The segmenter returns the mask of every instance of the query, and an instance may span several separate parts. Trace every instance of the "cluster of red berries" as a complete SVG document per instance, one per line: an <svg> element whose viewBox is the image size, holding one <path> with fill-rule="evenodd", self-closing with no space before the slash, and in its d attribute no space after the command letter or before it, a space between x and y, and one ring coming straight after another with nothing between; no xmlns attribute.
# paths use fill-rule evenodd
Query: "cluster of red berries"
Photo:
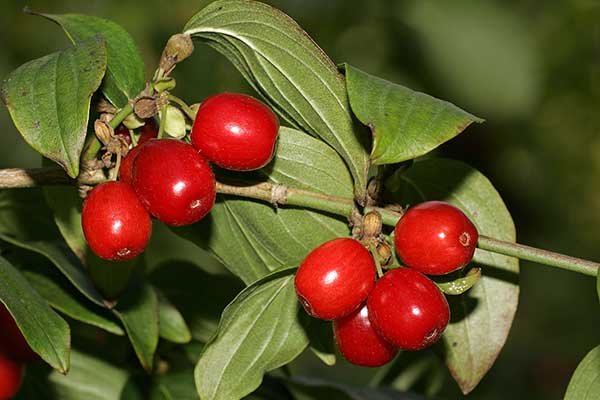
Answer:
<svg viewBox="0 0 600 400"><path fill-rule="evenodd" d="M325 243L313 250L303 261L296 274L295 285L297 295L306 312L316 318L333 321L335 339L342 355L353 364L372 367L383 365L393 359L398 349L409 350L419 350L429 346L439 340L450 320L450 311L445 296L425 274L440 275L454 271L468 264L473 256L478 237L477 230L471 221L457 208L445 202L432 201L423 203L409 209L397 223L394 237L396 252L406 267L392 268L376 281L376 267L373 257L361 242L348 238L335 239Z"/></svg>
<svg viewBox="0 0 600 400"><path fill-rule="evenodd" d="M13 398L18 392L22 382L25 368L25 364L35 362L39 360L39 356L31 350L17 325L6 307L0 303L0 400L7 400Z"/></svg>
<svg viewBox="0 0 600 400"><path fill-rule="evenodd" d="M250 96L232 93L222 93L208 98L201 104L194 121L190 137L192 145L176 139L156 139L157 129L153 120L148 120L142 129L138 145L130 150L123 159L119 169L119 181L107 182L96 186L89 194L84 203L82 215L83 231L90 247L99 257L109 260L128 260L140 254L148 244L152 228L150 215L169 225L180 226L195 223L204 217L212 208L216 195L216 181L209 162L230 170L247 171L264 167L272 159L279 127L278 118L271 109L261 102ZM129 132L117 130L117 134L129 139Z"/></svg>

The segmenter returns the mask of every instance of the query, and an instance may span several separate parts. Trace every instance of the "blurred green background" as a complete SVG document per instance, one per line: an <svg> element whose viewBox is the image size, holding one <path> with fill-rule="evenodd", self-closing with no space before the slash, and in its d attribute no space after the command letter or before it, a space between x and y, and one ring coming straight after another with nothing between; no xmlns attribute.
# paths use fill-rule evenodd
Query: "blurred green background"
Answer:
<svg viewBox="0 0 600 400"><path fill-rule="evenodd" d="M600 261L600 139L600 1L586 0L510 1L478 0L436 1L280 0L270 2L295 18L336 62L350 62L363 70L450 101L487 120L485 124L472 127L438 151L442 155L463 160L478 168L492 180L506 201L516 223L519 242ZM600 314L594 279L525 262L522 266L520 306L508 341L496 364L469 399L561 399L571 374L580 359L600 341ZM49 0L0 1L0 78L23 63L69 45L61 30L49 21L20 13L26 4L36 11L53 13L78 12L114 19L132 33L142 52L150 76L166 39L209 1L108 0L102 1ZM199 44L193 57L177 68L177 94L192 104L217 91L250 91L240 75L221 55ZM3 106L0 110L0 167L38 167L40 158L22 141ZM440 397L450 399L462 397L448 375ZM347 367L339 378L355 384L363 371Z"/></svg>

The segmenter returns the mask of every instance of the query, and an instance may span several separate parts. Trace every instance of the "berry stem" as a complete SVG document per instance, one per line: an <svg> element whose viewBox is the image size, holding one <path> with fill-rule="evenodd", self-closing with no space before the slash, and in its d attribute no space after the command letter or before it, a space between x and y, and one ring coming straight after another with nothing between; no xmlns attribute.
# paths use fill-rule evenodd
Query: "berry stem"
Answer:
<svg viewBox="0 0 600 400"><path fill-rule="evenodd" d="M190 120L194 121L195 118L195 114L191 108L181 99L169 93L168 98L169 102L172 102L178 105L180 108L187 116Z"/></svg>
<svg viewBox="0 0 600 400"><path fill-rule="evenodd" d="M109 180L116 181L118 178L122 157L120 153L117 153L116 157L116 161L115 165L110 174Z"/></svg>
<svg viewBox="0 0 600 400"><path fill-rule="evenodd" d="M384 277L383 276L383 272L380 261L379 256L377 252L377 250L374 244L370 242L369 246L368 246L374 261L376 267L378 278Z"/></svg>
<svg viewBox="0 0 600 400"><path fill-rule="evenodd" d="M133 130L132 129L128 129L130 137L133 147L135 147L139 144L138 143Z"/></svg>
<svg viewBox="0 0 600 400"><path fill-rule="evenodd" d="M240 197L256 199L278 206L291 205L325 212L349 218L355 205L352 198L340 197L268 183L262 183L250 185L246 184L235 185L217 182L216 189L218 193ZM590 276L596 276L600 267L599 263L573 257L520 244L508 242L481 235L477 244L480 249L571 271ZM11 188L21 188L54 185L72 185L74 180L70 179L62 169L58 167L23 169L0 169L0 189ZM379 212L385 225L394 226L400 217L400 213L377 207L366 207L365 212L373 210ZM98 174L82 174L78 179L79 184L97 184L106 180Z"/></svg>
<svg viewBox="0 0 600 400"><path fill-rule="evenodd" d="M165 129L167 110L167 105L163 106L160 112L160 120L159 129L157 135L157 139L161 139L163 136Z"/></svg>
<svg viewBox="0 0 600 400"><path fill-rule="evenodd" d="M109 124L113 129L116 129L123 120L129 116L133 111L133 106L130 102L128 104L118 111L110 121Z"/></svg>

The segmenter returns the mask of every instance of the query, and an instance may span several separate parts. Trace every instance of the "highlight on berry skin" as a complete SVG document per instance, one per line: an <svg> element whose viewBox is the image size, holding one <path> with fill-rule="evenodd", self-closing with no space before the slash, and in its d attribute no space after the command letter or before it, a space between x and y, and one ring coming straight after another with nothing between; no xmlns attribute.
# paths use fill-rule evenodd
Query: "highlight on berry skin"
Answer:
<svg viewBox="0 0 600 400"><path fill-rule="evenodd" d="M397 347L404 350L420 350L430 346L440 339L450 320L450 311L448 303L444 295L430 279L421 273L411 268L399 267L389 271L380 278L369 295L367 302L370 321L376 331L385 339Z"/></svg>
<svg viewBox="0 0 600 400"><path fill-rule="evenodd" d="M367 367L376 367L384 365L391 361L397 353L398 349L378 334L373 327L369 319L369 312L366 303L352 313L344 317L333 322L334 337L337 345L344 358L349 362L355 365Z"/></svg>
<svg viewBox="0 0 600 400"><path fill-rule="evenodd" d="M308 254L298 269L295 279L295 289L300 302L308 314L314 317L325 320L334 320L345 316L355 310L363 303L374 286L376 273L373 258L367 249L359 241L349 238L338 238L327 242L319 246Z"/></svg>
<svg viewBox="0 0 600 400"><path fill-rule="evenodd" d="M438 201L428 201L414 206L408 209L396 224L394 232L394 241L397 254L404 264L427 275L443 275L457 270L467 265L473 257L478 239L478 230L471 221L460 209L449 203Z"/></svg>
<svg viewBox="0 0 600 400"><path fill-rule="evenodd" d="M279 129L279 121L277 115L265 104L251 96L238 93L221 93L209 97L202 102L196 115L190 136L192 143L201 153L205 157L215 164L226 169L238 171L249 171L261 168L270 162L273 157Z"/></svg>
<svg viewBox="0 0 600 400"><path fill-rule="evenodd" d="M112 261L120 261L129 260L140 254L146 247L150 239L152 228L150 216L141 203L132 188L126 183L119 181L112 181L97 185L88 195L84 202L81 220L84 235L92 251L101 258Z"/></svg>

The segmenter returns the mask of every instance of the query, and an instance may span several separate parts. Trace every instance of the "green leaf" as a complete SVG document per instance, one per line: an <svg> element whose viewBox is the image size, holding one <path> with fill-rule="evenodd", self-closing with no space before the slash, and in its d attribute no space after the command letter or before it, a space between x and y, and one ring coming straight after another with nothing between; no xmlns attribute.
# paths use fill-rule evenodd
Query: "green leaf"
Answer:
<svg viewBox="0 0 600 400"><path fill-rule="evenodd" d="M159 376L151 390L150 400L197 400L198 397L194 382L194 377L193 370L184 370Z"/></svg>
<svg viewBox="0 0 600 400"><path fill-rule="evenodd" d="M30 188L26 189L14 189L10 190L6 189L0 191L0 233L27 240L35 241L46 240L57 240L61 235L53 220L53 215L47 206L41 190L37 188Z"/></svg>
<svg viewBox="0 0 600 400"><path fill-rule="evenodd" d="M101 89L108 100L117 107L123 107L128 101L138 95L140 91L144 89L144 83L145 67L140 53L133 39L125 29L113 21L97 17L77 14L64 14L60 15L46 14L39 14L60 25L72 42L77 44L97 35L101 35L106 42L108 60L106 70L106 74Z"/></svg>
<svg viewBox="0 0 600 400"><path fill-rule="evenodd" d="M452 375L464 393L470 392L479 382L494 363L506 340L517 308L519 291L518 282L519 263L517 259L477 249L474 257L473 264L482 268L482 276L475 286L465 294L448 298L452 314L451 321L443 336L443 343L446 363ZM402 204L415 204L427 200L443 200L451 202L462 210L476 225L480 234L511 242L515 242L515 228L511 217L500 196L488 179L476 170L461 162L443 159L431 159L415 163L402 177L404 183L401 187L397 199Z"/></svg>
<svg viewBox="0 0 600 400"><path fill-rule="evenodd" d="M145 394L141 388L139 387L134 378L130 378L123 389L121 393L120 400L145 400L146 398Z"/></svg>
<svg viewBox="0 0 600 400"><path fill-rule="evenodd" d="M149 277L154 286L158 288L175 306L183 316L189 327L192 335L198 341L207 342L214 334L217 329L220 316L223 310L243 288L242 283L234 277L208 274L192 263L172 260L163 262L152 271Z"/></svg>
<svg viewBox="0 0 600 400"><path fill-rule="evenodd" d="M188 262L207 272L211 275L226 275L233 278L228 270L212 255L207 251L200 248L193 243L177 235L167 226L159 221L153 221L152 236L149 244L144 252L145 256L145 267L148 272L151 272L158 267L170 262ZM176 248L176 252L171 251ZM224 304L226 305L231 299Z"/></svg>
<svg viewBox="0 0 600 400"><path fill-rule="evenodd" d="M597 346L587 354L577 367L570 381L565 395L564 400L592 400L600 398L600 346Z"/></svg>
<svg viewBox="0 0 600 400"><path fill-rule="evenodd" d="M88 122L92 94L97 90L105 73L107 60L106 45L101 37L94 37L68 49L25 63L10 74L4 81L0 90L1 96L9 111L15 125L26 141L38 152L61 165L71 177L76 178L79 173L79 159L84 143Z"/></svg>
<svg viewBox="0 0 600 400"><path fill-rule="evenodd" d="M387 386L404 392L409 390L423 394L428 398L437 398L443 388L447 375L446 367L433 350L428 351L410 352L402 352L399 357L394 360L393 363L380 386Z"/></svg>
<svg viewBox="0 0 600 400"><path fill-rule="evenodd" d="M69 280L77 289L89 299L99 305L104 306L104 300L91 281L79 259L67 248L62 240L61 235L54 221L54 217L46 205L46 202L40 189L0 190L0 239L23 249L39 254L52 262Z"/></svg>
<svg viewBox="0 0 600 400"><path fill-rule="evenodd" d="M148 371L152 370L154 359L154 354L157 347L159 336L159 310L157 296L153 288L145 281L138 279L133 279L126 291L120 296L118 304L113 310L114 314L120 319L131 342L135 352L142 366Z"/></svg>
<svg viewBox="0 0 600 400"><path fill-rule="evenodd" d="M57 273L53 273L42 268L33 268L30 266L23 272L29 283L48 303L53 308L74 319L82 322L105 330L116 335L124 335L124 332L118 324L90 306L85 298L72 290L68 283L64 278Z"/></svg>
<svg viewBox="0 0 600 400"><path fill-rule="evenodd" d="M42 189L49 207L54 211L54 220L67 244L80 260L84 260L87 250L87 242L85 239L81 223L82 201L79 196L77 188L73 187L55 187L49 186ZM44 159L44 165L48 160Z"/></svg>
<svg viewBox="0 0 600 400"><path fill-rule="evenodd" d="M248 284L283 266L298 265L311 250L328 240L349 235L348 222L329 215L293 207L275 208L269 204L233 197L219 196L218 200L208 216L198 224L175 229L176 233L209 250L234 274ZM281 128L279 137L278 148L272 163L263 169L252 173L234 174L235 180L265 181L336 196L352 197L352 186L351 179L340 157L329 147L318 140L293 129Z"/></svg>
<svg viewBox="0 0 600 400"><path fill-rule="evenodd" d="M371 155L371 162L377 165L397 163L424 155L457 135L473 122L483 122L483 120L466 112L452 104L373 76L347 64L345 66L349 99L353 112L361 122L371 128L373 135L373 147Z"/></svg>
<svg viewBox="0 0 600 400"><path fill-rule="evenodd" d="M320 399L351 400L425 400L425 397L411 393L406 393L386 388L361 388L349 386L316 378L295 376L287 381L288 385L294 394L294 398L299 400Z"/></svg>
<svg viewBox="0 0 600 400"><path fill-rule="evenodd" d="M129 376L128 372L104 361L76 351L72 351L71 365L71 369L68 375L62 375L55 372L51 373L48 377L48 384L46 390L52 394L52 398L64 400L120 400L122 391L125 387Z"/></svg>
<svg viewBox="0 0 600 400"><path fill-rule="evenodd" d="M205 342L198 341L193 339L191 342L183 346L183 349L187 358L190 363L196 363L202 354L204 350L205 346Z"/></svg>
<svg viewBox="0 0 600 400"><path fill-rule="evenodd" d="M306 331L308 335L310 343L310 349L322 362L328 366L332 366L336 364L336 358L334 338L332 325L330 321L326 321L320 320L306 316Z"/></svg>
<svg viewBox="0 0 600 400"><path fill-rule="evenodd" d="M58 241L30 241L17 238L0 233L0 239L21 248L38 254L46 258L61 271L64 276L84 295L90 300L101 306L106 306L104 298L98 291L89 277L80 261L67 247L64 242Z"/></svg>
<svg viewBox="0 0 600 400"><path fill-rule="evenodd" d="M172 342L182 344L190 342L191 338L191 334L187 325L180 312L164 295L157 291L159 306L159 336Z"/></svg>
<svg viewBox="0 0 600 400"><path fill-rule="evenodd" d="M444 293L450 295L459 295L464 293L473 287L481 277L481 268L471 268L466 275L460 277L452 280L439 281L439 279L434 280L439 289Z"/></svg>
<svg viewBox="0 0 600 400"><path fill-rule="evenodd" d="M337 150L347 164L354 179L356 196L360 199L364 198L368 165L368 156L365 144L366 136L353 122L348 101L344 80L334 64L292 18L267 4L245 0L222 0L211 3L190 19L184 28L184 32L207 43L226 56L256 90L265 97L269 104L293 126L320 138Z"/></svg>
<svg viewBox="0 0 600 400"><path fill-rule="evenodd" d="M255 390L260 384L265 373L288 363L297 357L308 346L308 339L297 315L301 312L294 288L294 269L288 269L274 273L250 286L240 293L232 303L224 310L217 335L209 342L196 367L195 378L199 396L204 400L229 399L239 399Z"/></svg>
<svg viewBox="0 0 600 400"><path fill-rule="evenodd" d="M69 369L70 331L68 324L50 308L46 302L31 286L19 271L14 268L6 259L0 256L0 301L6 306L32 350L39 355L43 360L62 373L66 373Z"/></svg>

